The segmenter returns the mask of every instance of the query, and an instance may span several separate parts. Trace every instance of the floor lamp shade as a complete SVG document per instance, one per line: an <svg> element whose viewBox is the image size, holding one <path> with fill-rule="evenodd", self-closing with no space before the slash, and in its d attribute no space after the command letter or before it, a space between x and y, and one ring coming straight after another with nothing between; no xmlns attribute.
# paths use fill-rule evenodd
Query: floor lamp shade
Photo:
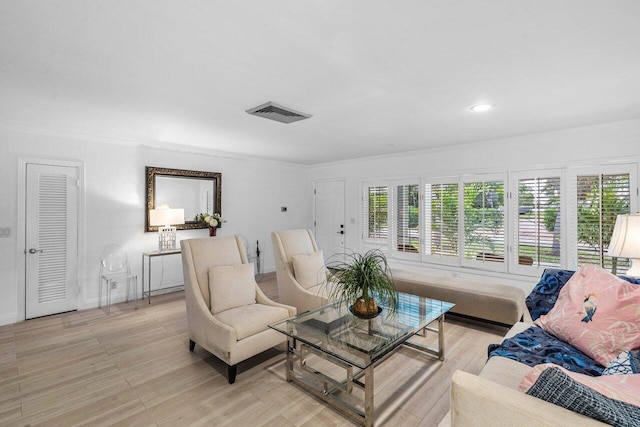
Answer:
<svg viewBox="0 0 640 427"><path fill-rule="evenodd" d="M635 277L640 277L640 213L629 215L618 215L616 221L614 229L608 249L608 255L614 257L626 258L630 259L632 263L631 267L625 274Z"/></svg>
<svg viewBox="0 0 640 427"><path fill-rule="evenodd" d="M176 249L176 225L185 223L184 218L184 209L158 208L160 209L154 209L149 212L149 221L151 226L158 226L159 238L159 249L160 251Z"/></svg>

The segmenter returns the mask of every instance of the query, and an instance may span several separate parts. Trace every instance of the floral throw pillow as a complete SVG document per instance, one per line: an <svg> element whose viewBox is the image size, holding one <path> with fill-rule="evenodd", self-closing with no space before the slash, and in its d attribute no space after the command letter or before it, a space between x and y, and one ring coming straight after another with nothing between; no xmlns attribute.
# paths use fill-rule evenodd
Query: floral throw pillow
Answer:
<svg viewBox="0 0 640 427"><path fill-rule="evenodd" d="M640 287L619 278L605 270L594 265L585 265L576 272L561 290L556 303L549 313L538 318L535 323L549 333L579 349L605 367L622 352L640 348Z"/></svg>
<svg viewBox="0 0 640 427"><path fill-rule="evenodd" d="M629 351L625 351L621 353L613 360L609 364L603 371L602 375L623 375L636 374L640 373L640 353Z"/></svg>

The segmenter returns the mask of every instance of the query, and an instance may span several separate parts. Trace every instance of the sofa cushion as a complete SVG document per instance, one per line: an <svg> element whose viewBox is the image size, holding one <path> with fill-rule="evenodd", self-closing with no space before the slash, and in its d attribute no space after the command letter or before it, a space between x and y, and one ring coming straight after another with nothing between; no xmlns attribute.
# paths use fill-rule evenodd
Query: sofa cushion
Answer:
<svg viewBox="0 0 640 427"><path fill-rule="evenodd" d="M556 303L549 313L538 318L535 323L558 338L574 346L604 366L608 365L621 351L640 348L640 287L618 278L607 271L594 265L585 265L578 270L561 290Z"/></svg>
<svg viewBox="0 0 640 427"><path fill-rule="evenodd" d="M521 384L520 389L528 394L558 405L598 420L615 425L623 425L636 426L640 415L640 376L633 378L624 378L620 376L598 377L590 377L569 372L557 366L540 365L532 370L526 375Z"/></svg>
<svg viewBox="0 0 640 427"><path fill-rule="evenodd" d="M625 351L621 353L613 360L609 364L603 371L602 375L617 375L640 374L640 353L629 351Z"/></svg>
<svg viewBox="0 0 640 427"><path fill-rule="evenodd" d="M521 382L523 377L531 370L531 367L527 365L508 358L496 356L498 357L491 357L482 369L479 376L510 388L511 389L517 389Z"/></svg>
<svg viewBox="0 0 640 427"><path fill-rule="evenodd" d="M324 261L323 251L319 250L308 254L300 254L292 256L292 263L294 275L296 279L301 286L307 289L326 284L327 273Z"/></svg>
<svg viewBox="0 0 640 427"><path fill-rule="evenodd" d="M255 295L257 286L254 276L253 264L240 264L231 266L218 266L209 268L209 283L210 303L211 313L215 315L220 312L233 308L256 303L256 299Z"/></svg>
<svg viewBox="0 0 640 427"><path fill-rule="evenodd" d="M269 330L268 325L285 319L289 317L289 311L285 308L260 304L251 304L229 309L215 314L214 317L223 323L235 329L238 341L257 334L261 332Z"/></svg>

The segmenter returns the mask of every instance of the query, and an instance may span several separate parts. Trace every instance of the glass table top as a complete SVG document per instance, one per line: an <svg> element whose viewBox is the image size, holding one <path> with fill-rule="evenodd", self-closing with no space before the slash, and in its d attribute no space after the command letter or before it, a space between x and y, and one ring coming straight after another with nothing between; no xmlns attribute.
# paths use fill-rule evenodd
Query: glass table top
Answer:
<svg viewBox="0 0 640 427"><path fill-rule="evenodd" d="M373 319L361 319L354 316L346 305L341 305L335 302L270 325L271 328L355 366L364 369L406 341L412 336L450 310L455 304L404 293L398 293L398 311L393 315L389 315L389 308L383 307L380 315Z"/></svg>

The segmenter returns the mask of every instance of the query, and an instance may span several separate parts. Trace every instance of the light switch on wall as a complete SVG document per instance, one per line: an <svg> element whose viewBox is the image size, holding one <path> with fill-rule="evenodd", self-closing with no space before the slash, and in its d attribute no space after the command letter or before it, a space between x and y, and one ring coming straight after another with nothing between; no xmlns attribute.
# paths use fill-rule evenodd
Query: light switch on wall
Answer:
<svg viewBox="0 0 640 427"><path fill-rule="evenodd" d="M0 238L3 238L10 237L10 228L8 227L3 227L1 228L0 229Z"/></svg>

